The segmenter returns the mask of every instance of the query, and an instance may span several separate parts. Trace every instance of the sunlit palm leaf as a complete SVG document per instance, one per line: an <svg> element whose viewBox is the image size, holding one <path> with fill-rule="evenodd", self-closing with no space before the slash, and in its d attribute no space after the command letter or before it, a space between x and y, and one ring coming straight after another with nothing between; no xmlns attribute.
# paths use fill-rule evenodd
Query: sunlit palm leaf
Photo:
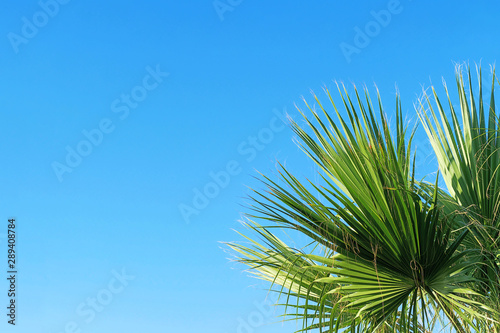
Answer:
<svg viewBox="0 0 500 333"><path fill-rule="evenodd" d="M419 115L436 154L440 169L450 194L449 199L454 200L462 218L462 224L467 225L471 232L466 242L468 250L474 248L481 252L475 275L479 280L479 285L488 297L490 305L500 311L500 266L497 259L500 248L500 163L500 134L495 105L495 86L498 81L493 68L490 90L489 105L484 101L481 69L478 69L478 85L475 93L470 68L464 80L463 69L457 67L456 82L459 99L458 112L445 85L449 105L446 109L441 103L436 91L432 88L433 98L426 95L420 104ZM452 122L448 121L447 112L450 112Z"/></svg>
<svg viewBox="0 0 500 333"><path fill-rule="evenodd" d="M399 99L396 100L396 127L395 136L391 133L379 96L378 101L378 118L366 89L362 97L355 88L353 101L343 86L338 88L349 120L345 121L327 90L334 111L327 111L315 96L315 100L322 116L306 103L312 114L313 121L304 116L309 132L292 120L292 128L301 140L301 146L306 153L322 170L323 186L309 182L302 183L284 167L279 168L282 185L263 175L263 180L269 190L265 192L254 191L252 209L247 225L260 235L262 243L250 239L252 246L229 243L240 260L249 266L257 277L271 282L282 295L288 316L302 319L305 331L317 329L322 332L334 332L348 329L353 332L423 332L433 329L437 316L444 314L457 331L469 332L478 325L477 318L485 318L491 310L482 303L480 295L470 287L476 281L470 272L474 270L474 250L463 249L462 243L468 236L468 227L454 233L457 224L439 202L437 184L421 186L414 180L411 164L411 141L413 132L407 140ZM306 235L327 250L323 256L290 247L276 237L271 231L276 226L293 229ZM267 222L264 226L256 222L257 218ZM337 115L337 123L332 118L332 113ZM312 189L320 195L313 196Z"/></svg>

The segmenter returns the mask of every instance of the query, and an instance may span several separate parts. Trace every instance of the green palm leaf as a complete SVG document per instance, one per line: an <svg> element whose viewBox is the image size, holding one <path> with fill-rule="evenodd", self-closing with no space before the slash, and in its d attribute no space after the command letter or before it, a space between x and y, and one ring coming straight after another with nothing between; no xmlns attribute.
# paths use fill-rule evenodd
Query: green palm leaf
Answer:
<svg viewBox="0 0 500 333"><path fill-rule="evenodd" d="M480 67L477 74L478 78L477 93L473 90L472 77L469 68L465 80L462 68L457 67L456 80L459 101L458 108L453 106L452 99L445 85L450 110L444 108L434 88L432 98L427 95L420 103L419 116L435 152L449 195L443 194L461 216L461 224L471 231L465 243L468 249L477 249L481 254L478 258L475 275L483 292L488 298L488 304L500 311L500 266L498 262L498 255L500 248L500 220L499 216L500 200L500 135L495 105L495 86L498 81L493 68L489 100L489 106L483 99L483 81ZM446 111L450 112L452 122L448 121Z"/></svg>
<svg viewBox="0 0 500 333"><path fill-rule="evenodd" d="M407 128L403 124L400 100L396 98L396 132L391 132L379 95L375 109L366 88L361 95L355 87L351 98L344 86L337 86L347 116L346 120L337 108L330 93L326 91L333 109L328 112L314 95L320 114L305 102L313 117L304 116L307 129L291 119L292 128L300 139L300 147L322 171L322 185L300 181L281 165L278 182L262 175L267 191L253 191L251 210L246 225L259 237L260 242L247 237L251 244L228 243L239 260L249 266L256 277L271 282L271 289L279 293L285 307L285 319L301 319L304 331L336 332L347 330L353 332L427 332L433 329L441 316L447 319L440 325L449 325L461 332L469 332L492 326L494 311L485 305L484 295L474 287L477 283L477 248L468 249L465 245L473 233L461 215L453 214L462 203L438 188L437 184L415 182L410 149L414 131L407 135ZM272 232L275 227L305 234L315 246L298 249L285 244ZM427 126L428 133L437 133L440 139L458 140L445 131ZM448 169L442 171L446 180L453 173ZM441 148L450 159L454 152ZM317 247L323 248L323 255L318 255ZM457 191L465 192L465 185Z"/></svg>

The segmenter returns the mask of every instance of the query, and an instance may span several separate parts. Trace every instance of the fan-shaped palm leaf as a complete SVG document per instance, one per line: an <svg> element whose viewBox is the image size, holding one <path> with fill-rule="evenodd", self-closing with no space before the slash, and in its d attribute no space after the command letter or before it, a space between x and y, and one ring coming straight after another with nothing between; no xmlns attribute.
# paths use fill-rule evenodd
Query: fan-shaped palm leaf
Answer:
<svg viewBox="0 0 500 333"><path fill-rule="evenodd" d="M255 191L247 225L261 237L263 244L252 240L252 246L230 243L241 261L250 266L257 277L270 281L285 301L288 316L303 319L305 331L317 329L322 332L335 332L347 329L353 332L381 331L422 332L432 329L438 316L444 314L450 324L461 332L471 331L479 325L478 319L485 319L490 310L483 305L481 297L471 286L475 279L470 272L474 270L474 253L466 249L458 251L470 231L466 228L453 235L455 223L438 204L438 187L434 185L431 195L414 180L411 168L411 143L413 132L407 139L399 97L396 101L396 126L395 137L391 132L378 95L378 118L366 89L362 97L354 88L354 101L348 93L343 85L339 89L348 120L342 117L327 90L334 112L325 111L318 98L314 97L322 116L306 104L311 111L313 120L304 115L310 133L292 120L292 128L301 140L301 146L305 152L322 170L323 187L309 182L303 184L281 165L280 176L285 186L263 175L263 180L269 190L265 192ZM321 256L290 247L276 237L271 231L276 226L293 229L306 235L315 243L325 248L326 255ZM264 226L256 222L257 218L267 222ZM318 191L320 198L314 196L310 190ZM337 114L337 123L332 118L331 113Z"/></svg>

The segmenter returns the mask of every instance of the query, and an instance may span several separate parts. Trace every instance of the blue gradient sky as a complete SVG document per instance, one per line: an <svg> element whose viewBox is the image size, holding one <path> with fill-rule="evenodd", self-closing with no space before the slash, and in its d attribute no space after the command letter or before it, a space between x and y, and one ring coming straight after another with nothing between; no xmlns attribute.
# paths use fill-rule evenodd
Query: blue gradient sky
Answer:
<svg viewBox="0 0 500 333"><path fill-rule="evenodd" d="M238 222L249 186L258 187L256 170L272 175L276 159L284 162L301 177L314 177L314 169L292 141L292 133L277 120L284 109L295 115L294 103L300 103L302 95L311 101L311 88L323 99L322 86L334 88L333 79L372 88L376 81L389 114L393 108L397 83L409 119L417 120L412 106L423 85L439 84L443 76L451 82L455 62L481 62L485 66L496 61L500 43L498 16L500 4L488 1L454 1L453 6L430 1L294 1L278 2L226 0L213 1L62 1L55 7L52 1L3 2L0 14L0 41L1 169L2 235L11 216L18 220L18 327L8 326L2 309L1 332L166 332L243 333L290 332L296 324L266 324L275 321L265 302L266 285L248 277L241 267L229 262L219 242L240 239L231 228L242 230ZM421 159L420 176L436 171L436 161ZM218 173L220 186L207 189L213 198L196 199ZM6 302L7 281L0 283L0 309ZM430 153L421 132L416 137L423 155ZM0 256L6 256L6 238L0 238ZM85 156L79 158L66 156L79 149ZM364 39L356 31L367 29L370 36ZM192 209L186 218L180 211L188 205ZM391 12L391 17L380 15L380 10ZM101 300L92 311L92 299ZM89 143L84 133L91 136L96 144ZM219 176L222 171L231 172L230 177Z"/></svg>

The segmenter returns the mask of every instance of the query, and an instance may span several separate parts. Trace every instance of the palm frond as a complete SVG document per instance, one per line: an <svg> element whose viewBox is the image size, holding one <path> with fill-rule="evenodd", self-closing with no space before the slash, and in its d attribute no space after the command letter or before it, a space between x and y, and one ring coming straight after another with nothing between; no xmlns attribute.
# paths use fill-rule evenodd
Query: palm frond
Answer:
<svg viewBox="0 0 500 333"><path fill-rule="evenodd" d="M500 248L500 142L500 134L495 104L495 88L498 81L494 68L492 69L490 91L488 104L483 95L483 80L481 68L477 68L477 91L474 87L469 67L464 78L462 67L456 69L456 81L459 104L455 107L445 82L444 84L448 101L448 108L444 107L434 88L432 90L432 97L425 94L418 108L420 119L436 154L438 163L449 193L449 197L460 212L463 225L471 231L466 243L468 249L476 249L481 252L474 275L479 279L479 285L488 297L490 305L500 311L500 269L497 258Z"/></svg>
<svg viewBox="0 0 500 333"><path fill-rule="evenodd" d="M378 93L376 111L366 89L361 95L355 87L352 99L345 86L338 85L338 90L347 115L347 121L337 108L330 93L326 91L334 111L327 111L316 96L313 96L321 114L305 103L312 115L311 120L300 110L309 129L303 128L291 119L292 128L301 141L300 147L322 171L323 186L309 182L302 183L284 167L280 166L280 178L284 185L265 176L261 177L268 191L254 191L252 209L247 225L262 238L263 244L248 238L252 243L251 247L233 243L229 244L241 261L249 266L257 277L271 282L275 289L284 297L288 317L304 320L303 331L336 332L340 331L423 332L433 328L438 314L444 314L452 326L460 332L469 332L478 326L477 318L487 319L492 310L485 306L480 295L471 286L477 281L471 273L475 268L474 252L461 248L470 231L466 228L452 234L457 224L438 201L439 190L437 184L426 187L415 181L412 166L411 143L415 131L407 135L407 127L403 125L400 99L396 98L396 132L392 134ZM320 256L289 247L270 231L277 226L297 230L328 250L329 256ZM318 198L312 194L311 189L320 194ZM256 220L266 221L266 225L258 224ZM337 122L333 121L332 114L337 115Z"/></svg>

